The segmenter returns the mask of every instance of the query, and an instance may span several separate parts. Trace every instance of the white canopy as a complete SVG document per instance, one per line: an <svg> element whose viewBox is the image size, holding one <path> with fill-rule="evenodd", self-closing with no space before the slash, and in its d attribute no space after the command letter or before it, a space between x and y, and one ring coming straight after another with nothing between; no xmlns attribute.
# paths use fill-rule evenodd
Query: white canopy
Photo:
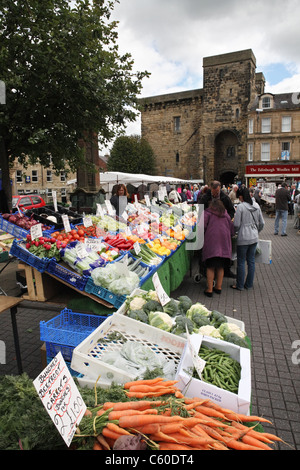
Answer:
<svg viewBox="0 0 300 470"><path fill-rule="evenodd" d="M135 186L139 186L140 184L155 183L168 183L172 184L191 183L191 181L189 180L182 179L164 176L149 175L143 174L135 174L120 172L104 172L100 174L100 184L111 183L117 184L122 183L126 185L130 183Z"/></svg>

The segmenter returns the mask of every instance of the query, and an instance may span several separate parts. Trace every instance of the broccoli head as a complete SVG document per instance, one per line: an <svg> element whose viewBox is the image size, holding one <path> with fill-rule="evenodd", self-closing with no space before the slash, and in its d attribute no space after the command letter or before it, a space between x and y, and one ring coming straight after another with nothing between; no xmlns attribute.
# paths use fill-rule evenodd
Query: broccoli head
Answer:
<svg viewBox="0 0 300 470"><path fill-rule="evenodd" d="M129 317L142 322L145 323L149 323L148 318L148 314L144 311L141 309L137 309L139 310L132 310L128 312L128 317Z"/></svg>
<svg viewBox="0 0 300 470"><path fill-rule="evenodd" d="M199 328L202 326L210 325L211 323L209 317L207 317L197 312L192 316L191 320L194 324L195 327Z"/></svg>
<svg viewBox="0 0 300 470"><path fill-rule="evenodd" d="M156 311L163 311L163 308L161 304L157 301L153 299L150 299L144 304L142 308L144 311L145 312L149 314L149 312Z"/></svg>
<svg viewBox="0 0 300 470"><path fill-rule="evenodd" d="M171 298L169 302L168 303L164 305L163 310L164 312L169 314L169 315L173 317L179 313L179 310L178 303L176 300Z"/></svg>
<svg viewBox="0 0 300 470"><path fill-rule="evenodd" d="M224 314L221 313L215 310L214 310L211 312L210 319L211 324L217 328L223 323L227 323L227 319Z"/></svg>
<svg viewBox="0 0 300 470"><path fill-rule="evenodd" d="M191 299L187 296L183 296L185 295L178 297L179 304L178 305L179 309L181 312L186 313L188 309L192 306L193 303Z"/></svg>
<svg viewBox="0 0 300 470"><path fill-rule="evenodd" d="M250 347L247 341L243 338L234 333L230 333L226 335L225 340L226 341L237 345L241 347L247 348L249 349Z"/></svg>
<svg viewBox="0 0 300 470"><path fill-rule="evenodd" d="M182 336L186 335L186 326L189 334L192 334L194 330L194 324L190 319L183 315L178 315L175 319L175 323L174 327L171 332L171 333Z"/></svg>

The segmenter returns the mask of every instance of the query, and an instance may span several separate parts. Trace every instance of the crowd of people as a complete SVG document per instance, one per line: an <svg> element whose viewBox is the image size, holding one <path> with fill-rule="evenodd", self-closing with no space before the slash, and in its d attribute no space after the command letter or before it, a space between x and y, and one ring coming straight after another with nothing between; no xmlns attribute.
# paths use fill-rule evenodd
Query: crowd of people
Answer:
<svg viewBox="0 0 300 470"><path fill-rule="evenodd" d="M214 181L209 185L192 185L174 186L167 188L167 197L170 202L175 203L187 202L191 204L202 204L204 209L200 218L204 232L204 242L200 255L205 270L206 280L206 287L204 293L207 297L212 297L214 293L220 295L222 291L223 277L235 278L235 282L231 285L232 289L240 291L253 288L255 273L255 260L260 233L264 227L264 220L262 210L262 190L260 186L248 188L244 185L233 184L230 188L222 187L220 181ZM275 194L275 214L274 235L278 235L281 219L281 236L286 236L287 217L292 205L294 217L294 228L299 229L300 193L293 184L289 189L284 181L278 187ZM111 201L119 216L129 201L134 202L133 197L137 197L137 191L131 197L128 193L125 185L119 184L116 189L116 193L112 196ZM237 262L236 275L231 272L232 260L232 251L233 241L236 247L236 258Z"/></svg>

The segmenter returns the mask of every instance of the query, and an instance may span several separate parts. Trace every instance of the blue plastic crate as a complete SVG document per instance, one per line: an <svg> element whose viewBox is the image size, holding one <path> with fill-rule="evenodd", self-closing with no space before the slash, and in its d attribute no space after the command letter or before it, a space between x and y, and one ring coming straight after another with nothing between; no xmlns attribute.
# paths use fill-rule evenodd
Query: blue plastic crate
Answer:
<svg viewBox="0 0 300 470"><path fill-rule="evenodd" d="M40 339L45 342L47 355L49 357L55 357L59 351L61 352L65 360L71 361L74 348L79 344L101 324L108 316L103 316L87 314L76 313L69 309L65 308L59 315L46 322L44 321L40 321Z"/></svg>
<svg viewBox="0 0 300 470"><path fill-rule="evenodd" d="M0 229L12 235L16 238L21 239L26 238L27 235L30 234L30 230L26 230L13 223L12 223L0 216ZM50 225L50 229L48 230L43 231L43 236L51 236L51 233L55 232L54 231L54 227Z"/></svg>
<svg viewBox="0 0 300 470"><path fill-rule="evenodd" d="M55 258L52 258L47 266L46 271L78 289L79 290L84 291L88 278L87 276L78 273L69 269L62 264L57 262Z"/></svg>
<svg viewBox="0 0 300 470"><path fill-rule="evenodd" d="M71 368L71 363L65 360L66 366L68 367L69 371L70 372L72 377L79 378L83 377L83 374L80 373L76 371ZM53 357L48 357L46 359L48 365L53 359Z"/></svg>
<svg viewBox="0 0 300 470"><path fill-rule="evenodd" d="M24 242L19 240L14 239L10 251L10 255L14 256L22 261L36 269L40 272L45 272L50 260L49 258L40 258L32 253L24 247Z"/></svg>
<svg viewBox="0 0 300 470"><path fill-rule="evenodd" d="M111 304L115 307L118 308L125 302L126 298L126 296L117 295L111 292L105 288L96 285L91 277L89 277L86 284L85 289L86 292L94 295L102 299Z"/></svg>

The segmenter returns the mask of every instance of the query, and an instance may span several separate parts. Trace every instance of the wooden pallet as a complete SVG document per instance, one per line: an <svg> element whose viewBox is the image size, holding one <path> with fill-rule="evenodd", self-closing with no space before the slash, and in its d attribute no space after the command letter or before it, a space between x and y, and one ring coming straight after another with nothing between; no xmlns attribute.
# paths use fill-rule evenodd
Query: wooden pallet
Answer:
<svg viewBox="0 0 300 470"><path fill-rule="evenodd" d="M34 268L22 262L18 263L18 269L21 269L25 271L27 290L27 294L23 294L22 298L31 301L50 302L60 304L66 304L75 292L87 297L109 308L113 308L113 305L105 301L94 295L78 289L55 276L49 273L41 273Z"/></svg>

